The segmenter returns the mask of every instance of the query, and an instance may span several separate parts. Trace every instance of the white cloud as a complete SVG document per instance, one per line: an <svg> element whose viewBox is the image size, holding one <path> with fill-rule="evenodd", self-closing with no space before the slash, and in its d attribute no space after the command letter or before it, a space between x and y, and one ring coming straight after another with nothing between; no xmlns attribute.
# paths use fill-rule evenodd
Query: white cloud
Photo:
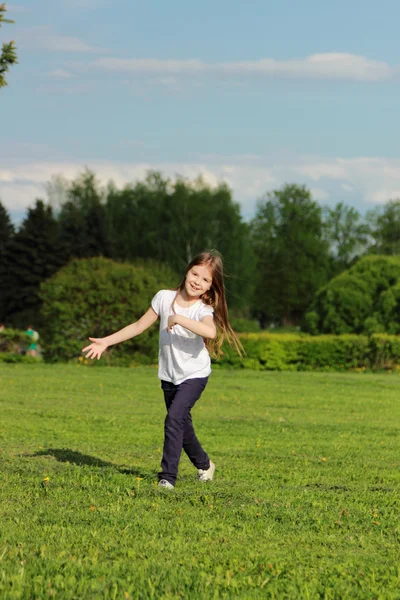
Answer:
<svg viewBox="0 0 400 600"><path fill-rule="evenodd" d="M400 187L396 188L388 188L386 187L381 189L377 190L371 194L371 198L372 202L379 204L383 204L391 200L400 200Z"/></svg>
<svg viewBox="0 0 400 600"><path fill-rule="evenodd" d="M345 170L344 166L337 161L328 163L324 162L314 162L308 163L295 167L296 171L300 174L304 175L315 181L317 181L324 177L332 179L340 179L345 177Z"/></svg>
<svg viewBox="0 0 400 600"><path fill-rule="evenodd" d="M310 188L310 191L313 199L319 201L324 201L328 200L329 196L329 194L326 190L319 188Z"/></svg>
<svg viewBox="0 0 400 600"><path fill-rule="evenodd" d="M48 26L37 26L28 28L19 28L17 35L18 45L25 49L34 50L42 50L54 52L101 54L108 53L110 50L90 45L78 37L54 34Z"/></svg>
<svg viewBox="0 0 400 600"><path fill-rule="evenodd" d="M347 159L337 158L329 161L323 160L304 161L302 165L296 166L296 172L319 182L331 180L340 182L340 187L346 191L357 191L362 193L366 203L384 203L397 194L400 187L400 159L389 159L377 157L373 158L367 157L358 157Z"/></svg>
<svg viewBox="0 0 400 600"><path fill-rule="evenodd" d="M40 198L46 198L45 189L43 185L37 185L22 183L15 183L11 185L2 185L0 179L0 200L7 209L14 212L20 212L26 209L27 207L32 205L35 199Z"/></svg>
<svg viewBox="0 0 400 600"><path fill-rule="evenodd" d="M261 77L273 77L328 79L339 79L363 81L377 81L390 79L397 73L397 69L382 61L378 61L354 54L344 53L323 53L310 56L303 59L279 60L268 58L258 60L215 63L207 63L200 60L192 60L117 58L99 58L91 63L91 67L103 70L112 71L177 75L184 74L199 75L209 73L231 75L253 75Z"/></svg>

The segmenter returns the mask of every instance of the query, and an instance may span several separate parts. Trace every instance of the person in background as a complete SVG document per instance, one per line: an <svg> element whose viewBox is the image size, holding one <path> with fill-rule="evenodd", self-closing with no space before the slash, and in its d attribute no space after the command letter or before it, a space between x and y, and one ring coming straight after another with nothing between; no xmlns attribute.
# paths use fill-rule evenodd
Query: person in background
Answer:
<svg viewBox="0 0 400 600"><path fill-rule="evenodd" d="M36 357L37 353L37 342L39 338L39 335L37 331L36 332L30 324L26 330L26 332L32 339L32 341L27 350L26 355Z"/></svg>

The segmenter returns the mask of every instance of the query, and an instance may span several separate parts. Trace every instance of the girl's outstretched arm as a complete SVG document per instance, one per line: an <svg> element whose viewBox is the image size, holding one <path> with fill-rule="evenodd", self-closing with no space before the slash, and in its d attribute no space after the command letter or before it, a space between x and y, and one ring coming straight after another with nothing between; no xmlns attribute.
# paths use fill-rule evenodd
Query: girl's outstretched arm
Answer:
<svg viewBox="0 0 400 600"><path fill-rule="evenodd" d="M83 349L82 352L86 353L86 358L94 359L95 358L99 359L108 346L122 342L137 336L143 332L153 324L159 317L151 307L137 322L133 323L109 336L102 338L88 338L93 343Z"/></svg>

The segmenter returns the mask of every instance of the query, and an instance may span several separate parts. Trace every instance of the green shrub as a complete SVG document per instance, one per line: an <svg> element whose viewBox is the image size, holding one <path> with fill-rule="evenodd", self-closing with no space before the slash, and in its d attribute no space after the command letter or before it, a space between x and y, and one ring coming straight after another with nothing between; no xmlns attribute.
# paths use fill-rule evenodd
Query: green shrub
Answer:
<svg viewBox="0 0 400 600"><path fill-rule="evenodd" d="M399 365L400 365L400 336L384 334L377 334L371 336L369 343L370 349L370 366L375 369L392 369Z"/></svg>
<svg viewBox="0 0 400 600"><path fill-rule="evenodd" d="M44 359L48 362L67 361L81 357L81 349L90 343L88 337L103 337L120 329L137 320L146 312L155 293L160 289L173 287L179 283L178 276L166 266L152 262L135 265L126 263L119 263L100 257L88 259L78 259L74 260L41 285L42 311L44 326L41 332L41 338ZM157 361L158 351L158 326L154 326L136 338L110 348L103 356L107 364L131 365L136 363L149 364Z"/></svg>
<svg viewBox="0 0 400 600"><path fill-rule="evenodd" d="M250 333L257 332L261 331L260 325L258 321L242 317L230 317L230 323L233 329L237 333Z"/></svg>
<svg viewBox="0 0 400 600"><path fill-rule="evenodd" d="M34 364L42 361L40 357L35 357L28 355L19 354L6 352L2 352L0 355L0 362L9 363L29 363Z"/></svg>
<svg viewBox="0 0 400 600"><path fill-rule="evenodd" d="M25 331L7 328L0 332L0 353L17 354L25 352L30 344L32 343L32 339Z"/></svg>
<svg viewBox="0 0 400 600"><path fill-rule="evenodd" d="M384 331L393 334L400 333L400 257L384 256L369 256L363 258L348 270L335 277L325 286L318 291L312 309L305 317L305 329L310 333L329 333L340 334L349 333L370 334Z"/></svg>
<svg viewBox="0 0 400 600"><path fill-rule="evenodd" d="M241 334L240 339L246 352L244 359L240 359L229 346L224 349L225 354L219 362L221 366L230 366L238 368L248 368L258 370L278 370L283 371L290 370L303 371L310 370L391 369L400 364L400 336L392 336L385 334L377 334L370 337L351 334L314 336L308 335L259 333L261 334Z"/></svg>

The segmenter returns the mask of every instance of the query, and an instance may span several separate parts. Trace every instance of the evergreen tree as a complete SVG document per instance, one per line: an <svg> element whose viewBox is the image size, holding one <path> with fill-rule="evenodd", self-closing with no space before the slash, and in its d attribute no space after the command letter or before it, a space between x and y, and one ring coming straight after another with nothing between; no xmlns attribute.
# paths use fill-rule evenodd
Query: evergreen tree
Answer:
<svg viewBox="0 0 400 600"><path fill-rule="evenodd" d="M73 257L84 257L88 255L87 250L88 245L87 240L86 222L84 216L78 207L71 201L67 201L62 207L58 218L60 231L59 238L60 247L64 265Z"/></svg>
<svg viewBox="0 0 400 600"><path fill-rule="evenodd" d="M5 296L8 284L7 272L5 266L6 253L14 235L14 228L8 213L6 209L0 201L0 322L5 322Z"/></svg>
<svg viewBox="0 0 400 600"><path fill-rule="evenodd" d="M8 285L6 296L5 318L17 327L24 328L31 323L36 328L40 327L40 307L41 303L38 295L40 283L56 272L63 262L60 254L59 239L59 226L53 215L51 207L45 205L43 201L37 200L33 208L28 209L28 215L6 249L5 266L7 271Z"/></svg>

